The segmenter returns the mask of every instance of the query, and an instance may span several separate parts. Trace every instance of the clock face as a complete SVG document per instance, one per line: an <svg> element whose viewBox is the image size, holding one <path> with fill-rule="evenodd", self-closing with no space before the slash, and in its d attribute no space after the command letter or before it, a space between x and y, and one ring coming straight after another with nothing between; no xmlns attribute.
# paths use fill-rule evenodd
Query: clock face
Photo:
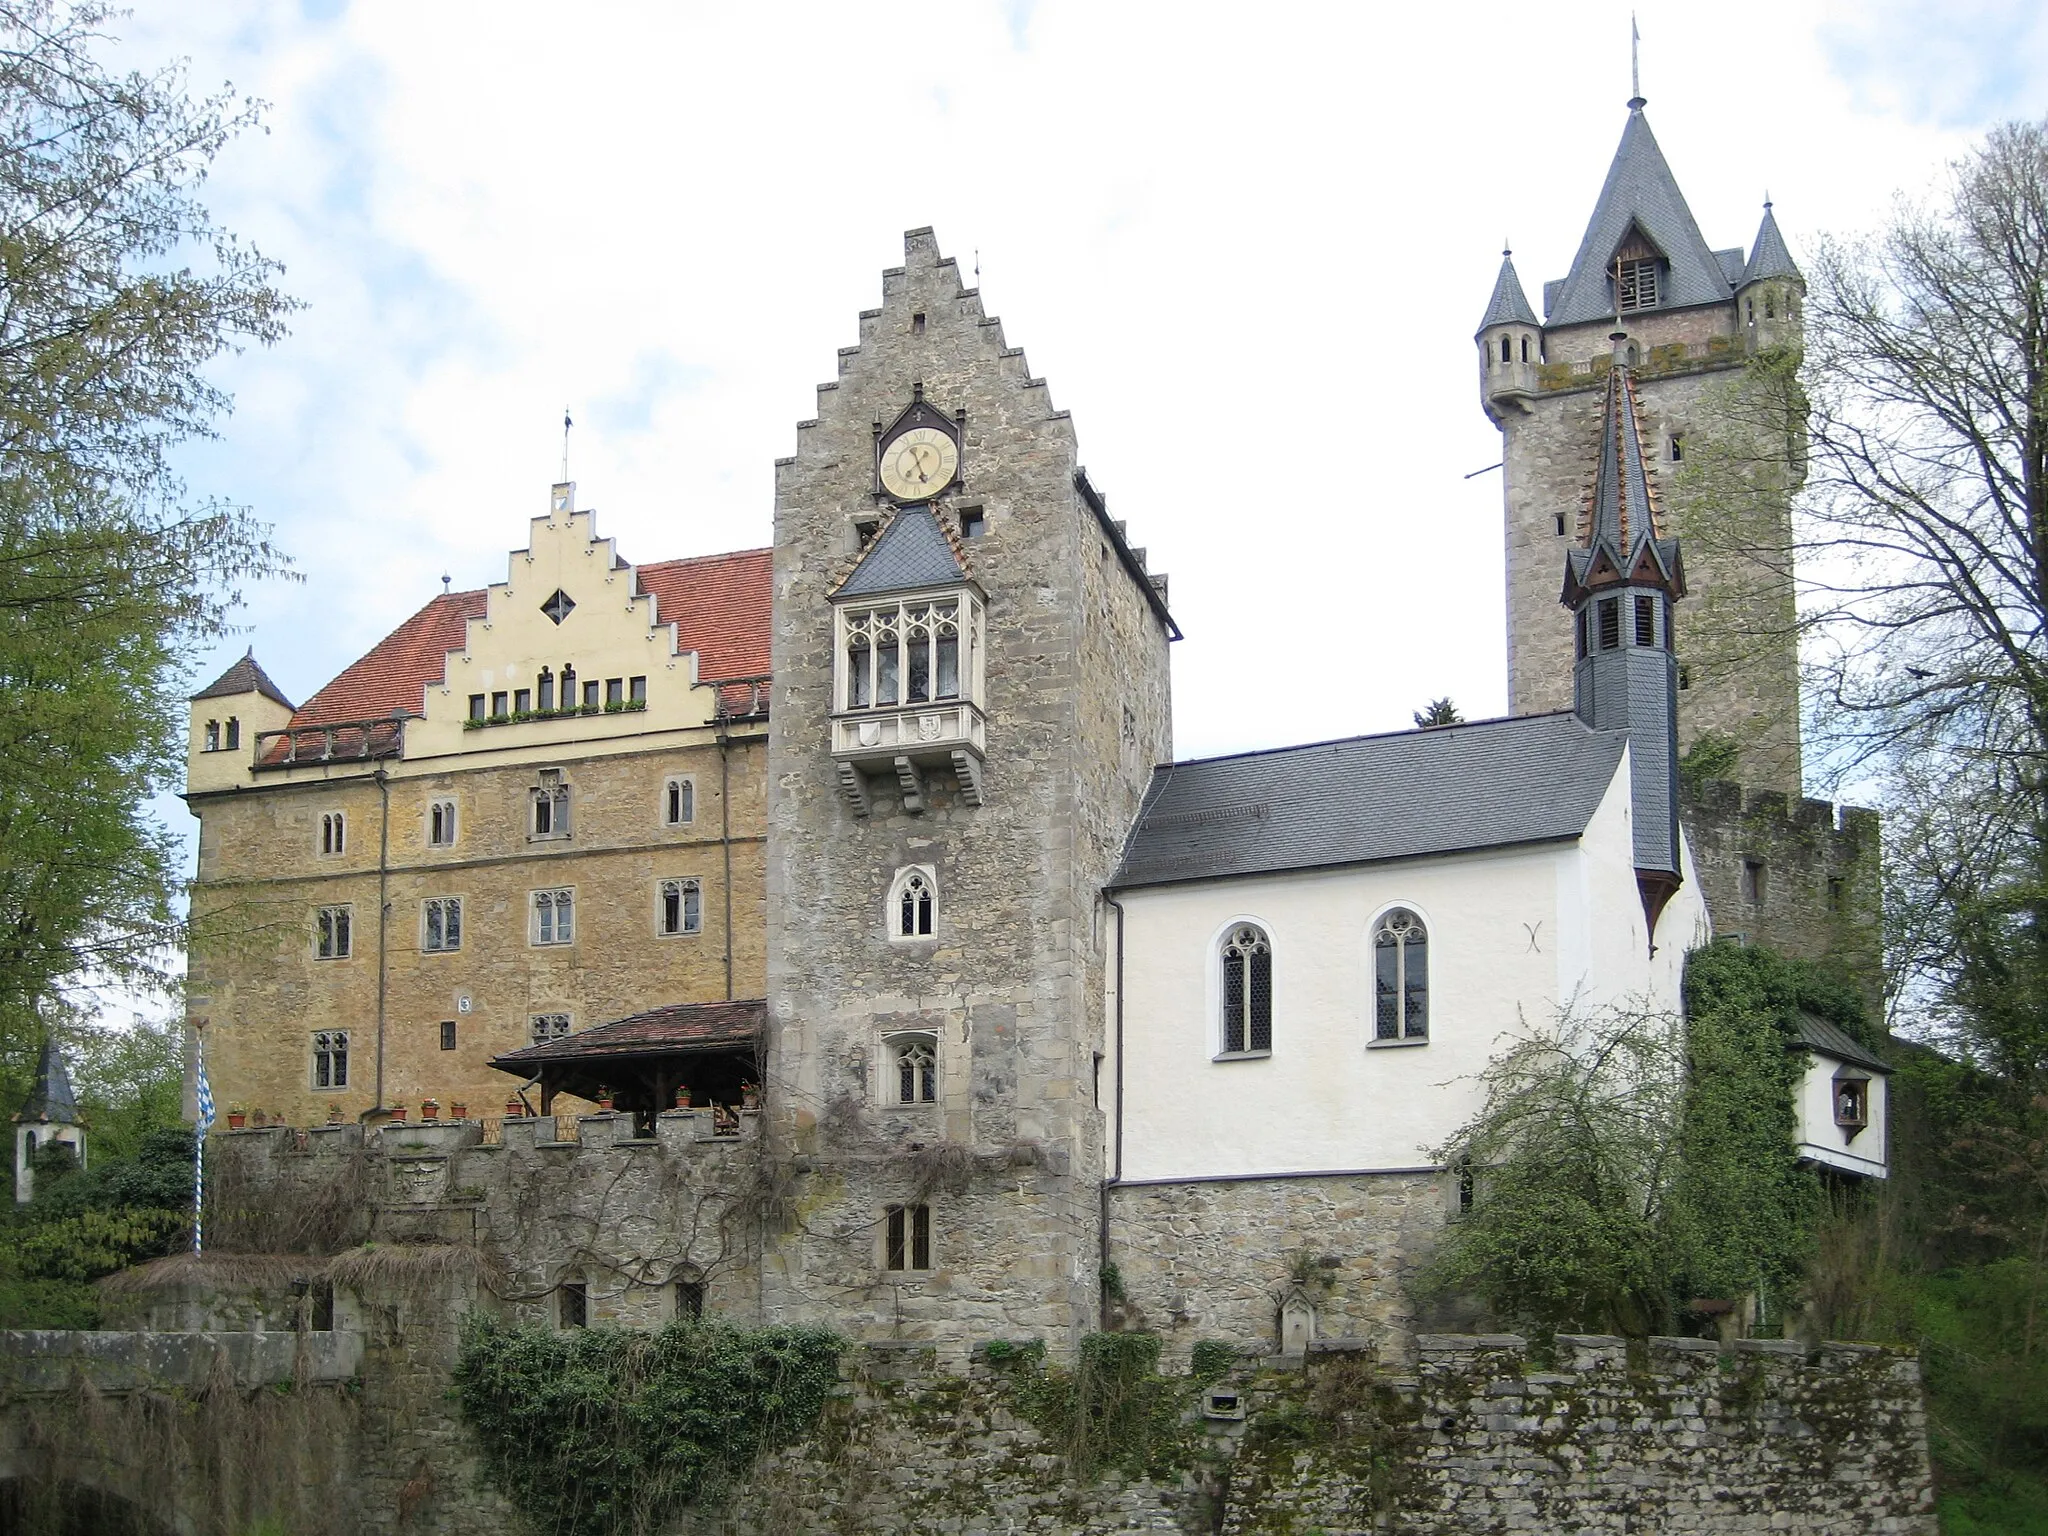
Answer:
<svg viewBox="0 0 2048 1536"><path fill-rule="evenodd" d="M934 426L914 427L890 440L881 451L880 478L887 493L901 501L920 501L932 498L952 482L958 467L959 453L950 435Z"/></svg>

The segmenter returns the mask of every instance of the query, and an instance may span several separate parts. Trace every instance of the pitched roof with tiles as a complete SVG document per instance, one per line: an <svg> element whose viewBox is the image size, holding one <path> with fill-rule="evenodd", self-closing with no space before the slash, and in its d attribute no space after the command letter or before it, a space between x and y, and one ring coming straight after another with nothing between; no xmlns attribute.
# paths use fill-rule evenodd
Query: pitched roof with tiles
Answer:
<svg viewBox="0 0 2048 1536"><path fill-rule="evenodd" d="M764 999L661 1006L626 1018L493 1057L491 1066L516 1073L546 1063L660 1055L672 1052L726 1049L755 1045L765 1028L766 1008Z"/></svg>
<svg viewBox="0 0 2048 1536"><path fill-rule="evenodd" d="M253 692L269 698L290 710L295 707L254 659L252 648L232 665L213 683L191 696L192 701L208 698L240 696Z"/></svg>
<svg viewBox="0 0 2048 1536"><path fill-rule="evenodd" d="M1657 299L1659 309L1728 301L1732 288L1720 261L1707 245L1639 106L1632 107L1625 130L1570 271L1554 291L1546 284L1547 325L1558 326L1608 318L1616 312L1610 272L1616 253L1635 226L1661 251L1668 268Z"/></svg>
<svg viewBox="0 0 2048 1536"><path fill-rule="evenodd" d="M1795 1017L1792 1034L1795 1045L1836 1059L1845 1063L1888 1075L1894 1070L1882 1059L1838 1026L1802 1009Z"/></svg>
<svg viewBox="0 0 2048 1536"><path fill-rule="evenodd" d="M1363 737L1162 766L1156 770L1113 886L1122 888L1273 873L1571 839L1582 835L1613 781L1627 738L1623 731L1594 731L1568 711Z"/></svg>
<svg viewBox="0 0 2048 1536"><path fill-rule="evenodd" d="M676 624L678 650L698 652L702 680L762 676L770 671L771 595L771 550L759 549L637 566L638 590L655 596L657 622ZM425 689L444 680L447 654L467 645L467 621L488 616L486 588L437 596L298 708L291 722L293 728L384 718L402 708L413 715L423 711Z"/></svg>

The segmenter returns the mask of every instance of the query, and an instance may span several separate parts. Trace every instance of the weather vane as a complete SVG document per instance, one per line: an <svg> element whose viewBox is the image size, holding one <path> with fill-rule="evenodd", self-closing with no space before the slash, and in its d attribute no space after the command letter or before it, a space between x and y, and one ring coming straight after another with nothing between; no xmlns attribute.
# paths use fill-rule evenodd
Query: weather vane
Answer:
<svg viewBox="0 0 2048 1536"><path fill-rule="evenodd" d="M569 434L573 424L569 407L565 405L563 420L563 448L561 482L567 484L569 477Z"/></svg>

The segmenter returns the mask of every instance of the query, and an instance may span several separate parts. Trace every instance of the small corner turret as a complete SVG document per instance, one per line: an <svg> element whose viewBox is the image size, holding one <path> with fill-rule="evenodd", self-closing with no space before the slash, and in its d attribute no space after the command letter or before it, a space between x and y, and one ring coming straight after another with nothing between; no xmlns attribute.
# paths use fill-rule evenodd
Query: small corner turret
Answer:
<svg viewBox="0 0 2048 1536"><path fill-rule="evenodd" d="M1771 202L1766 198L1762 219L1735 295L1747 350L1751 354L1800 341L1805 286L1803 276L1792 258L1775 219Z"/></svg>
<svg viewBox="0 0 2048 1536"><path fill-rule="evenodd" d="M1504 249L1495 287L1475 338L1479 351L1482 407L1498 426L1505 410L1527 411L1536 392L1537 370L1542 361L1542 331L1512 262L1512 249Z"/></svg>
<svg viewBox="0 0 2048 1536"><path fill-rule="evenodd" d="M282 729L288 724L296 708L256 662L251 648L210 685L190 697L187 794L235 788L250 783L256 738L264 732Z"/></svg>
<svg viewBox="0 0 2048 1536"><path fill-rule="evenodd" d="M33 1199L35 1157L41 1149L56 1145L67 1146L78 1167L84 1168L86 1152L85 1136L64 1060L54 1040L46 1037L41 1047L35 1082L13 1118L15 1134L15 1200L24 1205Z"/></svg>

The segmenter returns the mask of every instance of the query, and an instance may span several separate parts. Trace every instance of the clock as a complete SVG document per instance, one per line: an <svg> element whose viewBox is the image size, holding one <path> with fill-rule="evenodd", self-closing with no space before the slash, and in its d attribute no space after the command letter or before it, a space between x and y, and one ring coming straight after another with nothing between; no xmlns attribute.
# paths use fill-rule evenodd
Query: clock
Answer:
<svg viewBox="0 0 2048 1536"><path fill-rule="evenodd" d="M938 426L914 426L886 441L880 455L880 479L885 491L900 502L930 501L953 482L959 466L959 449L952 436Z"/></svg>

